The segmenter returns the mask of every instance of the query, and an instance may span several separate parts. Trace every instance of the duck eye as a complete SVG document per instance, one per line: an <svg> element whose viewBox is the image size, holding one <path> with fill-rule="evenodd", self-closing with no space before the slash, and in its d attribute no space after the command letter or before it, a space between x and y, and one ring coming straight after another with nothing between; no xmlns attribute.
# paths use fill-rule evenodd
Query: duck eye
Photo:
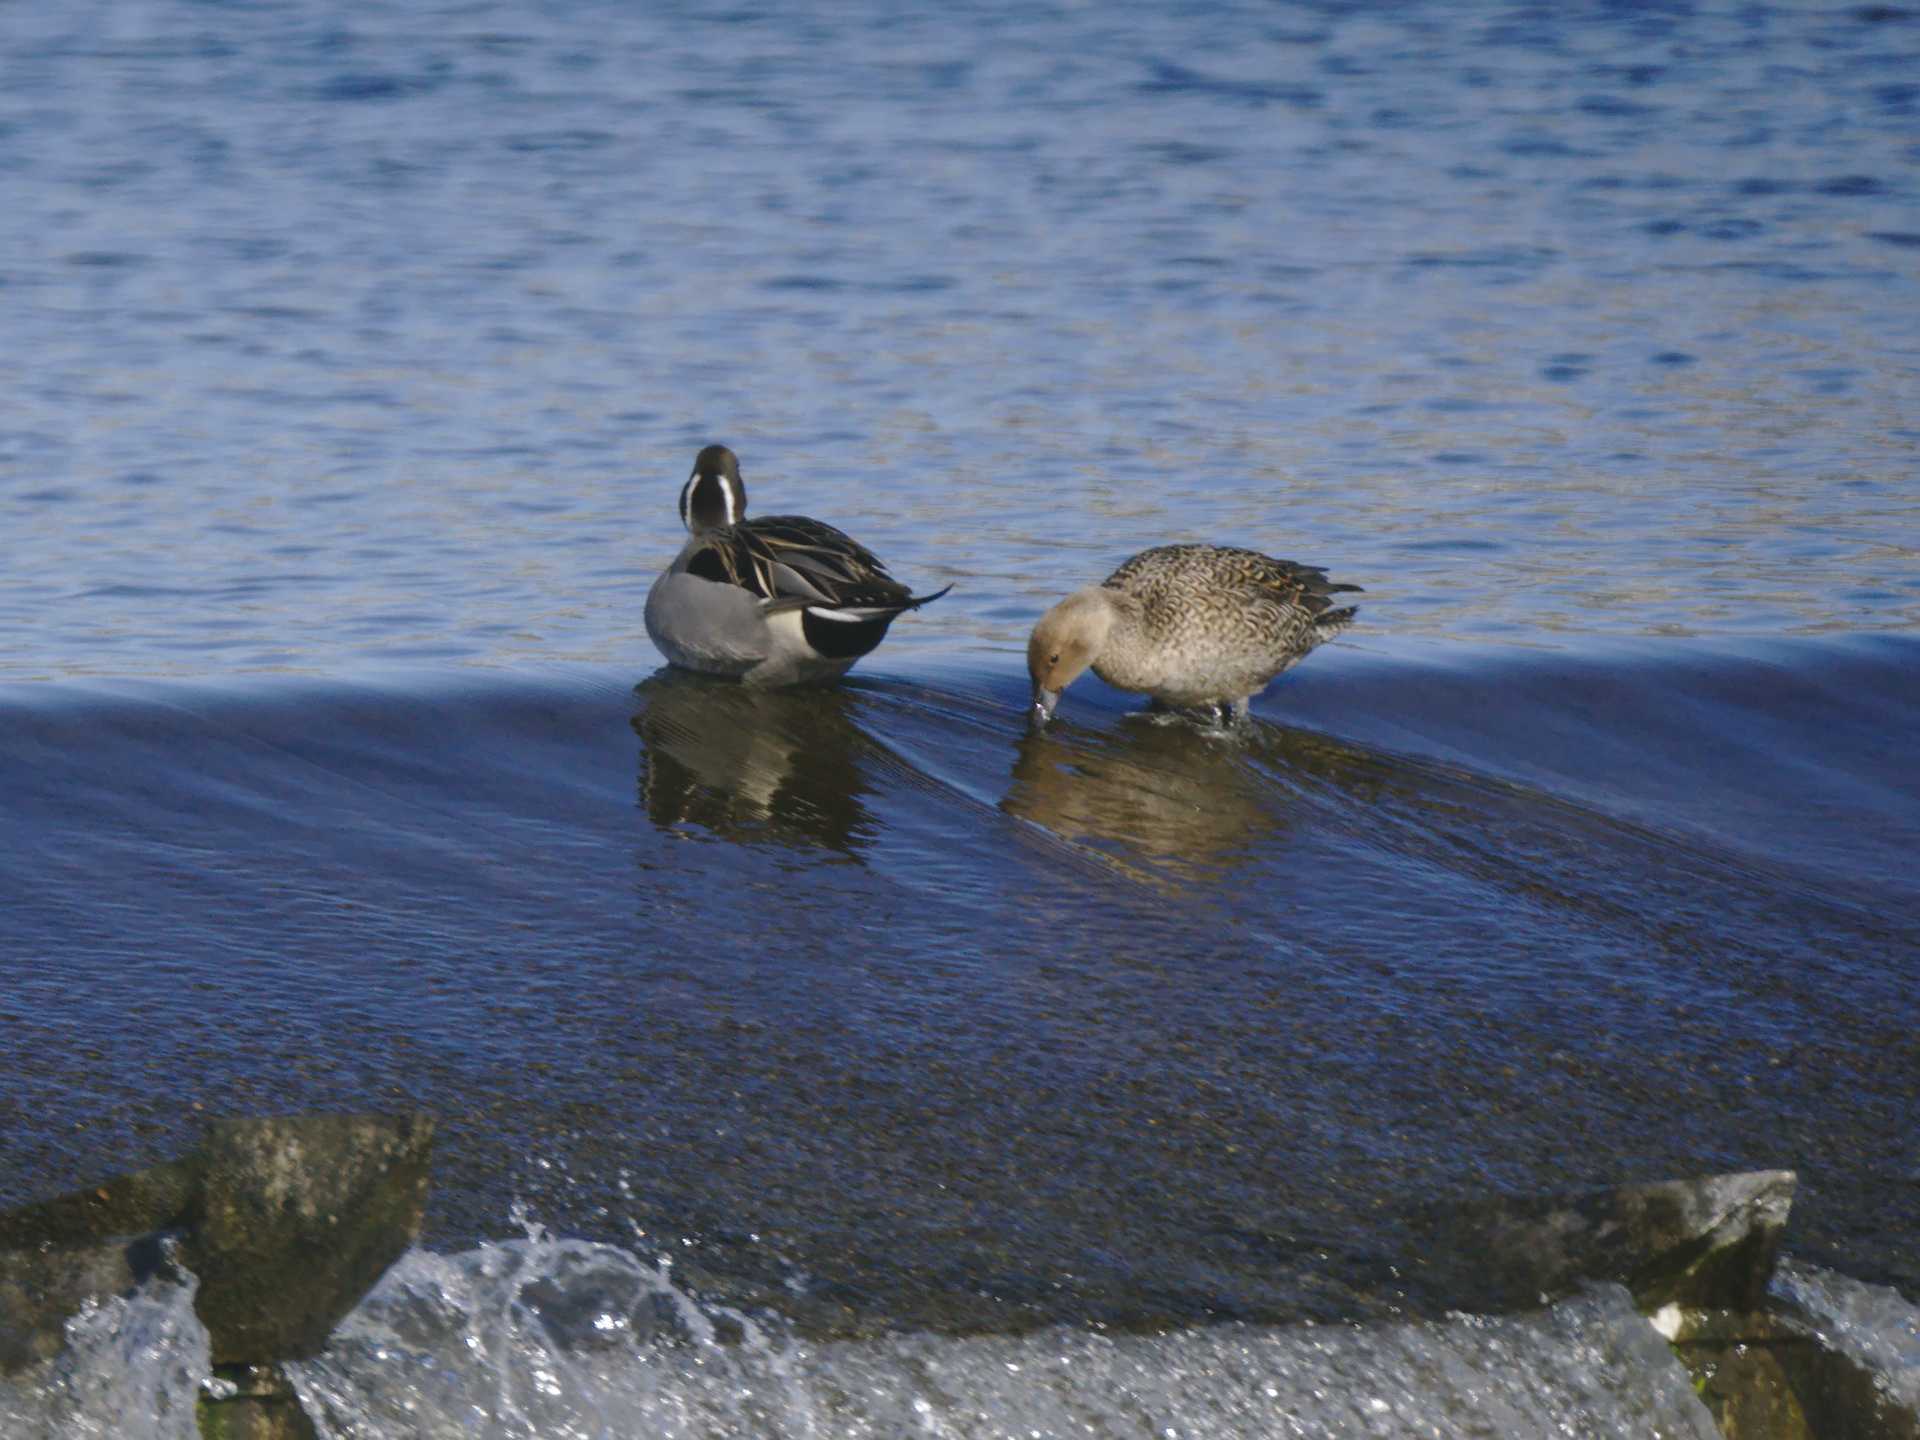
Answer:
<svg viewBox="0 0 1920 1440"><path fill-rule="evenodd" d="M1057 664L1060 659L1060 654L1056 652L1049 657L1049 664Z"/></svg>

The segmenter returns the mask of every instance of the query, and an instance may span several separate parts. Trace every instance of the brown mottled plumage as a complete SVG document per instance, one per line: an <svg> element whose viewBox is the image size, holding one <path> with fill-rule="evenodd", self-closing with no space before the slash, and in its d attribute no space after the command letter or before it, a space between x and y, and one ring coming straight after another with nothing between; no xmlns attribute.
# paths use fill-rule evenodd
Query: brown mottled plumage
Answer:
<svg viewBox="0 0 1920 1440"><path fill-rule="evenodd" d="M1334 593L1359 591L1360 586L1330 583L1322 570L1239 548L1194 544L1157 547L1130 558L1102 583L1073 593L1042 617L1030 638L1028 659L1036 718L1049 718L1061 690L1087 668L1118 689L1147 693L1157 704L1182 709L1230 708L1236 718L1246 714L1250 697L1324 641L1348 627L1355 607L1333 608Z"/></svg>

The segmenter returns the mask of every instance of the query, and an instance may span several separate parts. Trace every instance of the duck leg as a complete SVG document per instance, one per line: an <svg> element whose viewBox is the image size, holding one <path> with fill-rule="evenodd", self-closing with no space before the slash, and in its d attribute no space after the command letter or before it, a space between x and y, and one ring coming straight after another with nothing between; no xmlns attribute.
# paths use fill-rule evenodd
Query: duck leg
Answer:
<svg viewBox="0 0 1920 1440"><path fill-rule="evenodd" d="M1210 701L1194 705L1180 705L1167 702L1151 696L1146 709L1149 714L1176 716L1198 724L1224 728L1245 716L1247 702Z"/></svg>

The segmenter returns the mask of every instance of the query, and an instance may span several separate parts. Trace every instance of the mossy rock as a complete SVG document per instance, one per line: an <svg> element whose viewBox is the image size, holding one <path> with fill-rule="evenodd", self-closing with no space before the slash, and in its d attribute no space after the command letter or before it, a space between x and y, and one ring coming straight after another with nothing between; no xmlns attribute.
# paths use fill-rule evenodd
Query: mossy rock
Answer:
<svg viewBox="0 0 1920 1440"><path fill-rule="evenodd" d="M427 1116L316 1115L214 1121L201 1147L187 1157L0 1214L0 1372L19 1370L56 1354L64 1341L64 1322L88 1297L124 1294L175 1259L201 1282L194 1305L208 1332L216 1366L302 1358L319 1352L336 1324L418 1236L428 1190L433 1121Z"/></svg>
<svg viewBox="0 0 1920 1440"><path fill-rule="evenodd" d="M337 1323L417 1237L428 1192L432 1121L426 1117L308 1115L215 1122L201 1151L202 1181L196 1220L183 1247L183 1261L201 1280L194 1307L208 1329L215 1365L301 1358L318 1352Z"/></svg>

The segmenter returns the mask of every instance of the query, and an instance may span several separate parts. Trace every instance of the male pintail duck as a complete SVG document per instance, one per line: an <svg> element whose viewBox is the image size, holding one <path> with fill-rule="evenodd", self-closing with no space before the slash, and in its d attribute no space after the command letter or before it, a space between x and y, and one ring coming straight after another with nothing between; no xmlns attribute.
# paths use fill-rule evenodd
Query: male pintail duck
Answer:
<svg viewBox="0 0 1920 1440"><path fill-rule="evenodd" d="M644 611L648 634L670 663L689 669L736 677L750 684L776 686L837 678L880 643L895 618L948 592L916 596L890 576L875 555L832 526L799 515L746 518L746 496L736 455L724 445L710 445L700 451L680 497L680 515L691 536L672 564L652 585Z"/></svg>
<svg viewBox="0 0 1920 1440"><path fill-rule="evenodd" d="M1246 716L1251 696L1354 620L1355 607L1331 608L1333 593L1360 591L1358 585L1329 583L1323 570L1239 548L1189 544L1151 548L1132 557L1099 585L1085 587L1056 604L1036 625L1027 648L1035 721L1049 720L1062 690L1088 668L1117 689L1147 693L1158 707Z"/></svg>

